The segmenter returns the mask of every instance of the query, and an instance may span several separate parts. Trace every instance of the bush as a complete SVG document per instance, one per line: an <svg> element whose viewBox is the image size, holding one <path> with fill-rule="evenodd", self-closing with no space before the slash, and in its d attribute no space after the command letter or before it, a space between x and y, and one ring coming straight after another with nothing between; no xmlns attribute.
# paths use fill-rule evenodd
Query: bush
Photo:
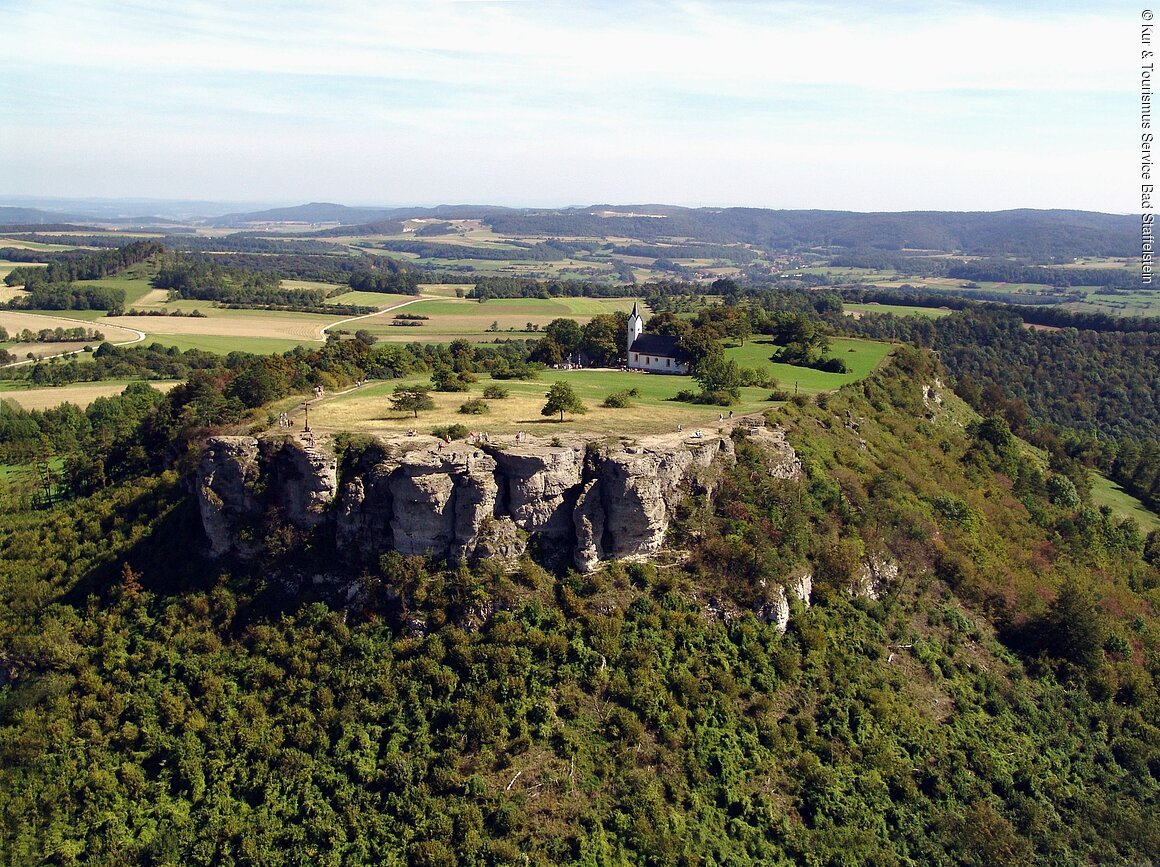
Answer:
<svg viewBox="0 0 1160 867"><path fill-rule="evenodd" d="M464 414L469 414L478 415L490 412L490 408L484 400L476 398L465 402L459 408L459 413Z"/></svg>
<svg viewBox="0 0 1160 867"><path fill-rule="evenodd" d="M768 369L751 367L743 367L739 369L740 383L741 387L765 387L773 389L777 387L778 384L776 379Z"/></svg>
<svg viewBox="0 0 1160 867"><path fill-rule="evenodd" d="M609 394L604 400L601 405L606 408L627 408L632 406L631 397L629 391L622 390Z"/></svg>
<svg viewBox="0 0 1160 867"><path fill-rule="evenodd" d="M442 439L464 439L469 435L470 431L465 425L458 423L449 425L439 426L432 429L432 435Z"/></svg>
<svg viewBox="0 0 1160 867"><path fill-rule="evenodd" d="M506 399L510 393L509 389L501 385L495 384L488 384L483 391L483 398L492 400Z"/></svg>
<svg viewBox="0 0 1160 867"><path fill-rule="evenodd" d="M767 398L768 401L786 401L790 399L791 395L783 389L774 389Z"/></svg>
<svg viewBox="0 0 1160 867"><path fill-rule="evenodd" d="M692 403L696 402L699 396L698 393L688 389L683 389L676 394L673 400L681 402Z"/></svg>

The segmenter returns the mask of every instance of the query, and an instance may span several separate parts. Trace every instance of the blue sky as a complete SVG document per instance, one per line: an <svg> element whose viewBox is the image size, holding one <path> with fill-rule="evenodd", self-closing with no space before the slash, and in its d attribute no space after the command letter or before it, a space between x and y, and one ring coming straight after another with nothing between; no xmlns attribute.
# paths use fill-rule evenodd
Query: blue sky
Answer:
<svg viewBox="0 0 1160 867"><path fill-rule="evenodd" d="M135 196L289 202L323 200L357 204L477 203L546 206L603 202L876 210L1060 207L1126 212L1138 209L1139 7L1124 4L935 2L849 3L731 2L537 2L533 0L334 0L327 2L0 0L6 59L0 77L0 195Z"/></svg>

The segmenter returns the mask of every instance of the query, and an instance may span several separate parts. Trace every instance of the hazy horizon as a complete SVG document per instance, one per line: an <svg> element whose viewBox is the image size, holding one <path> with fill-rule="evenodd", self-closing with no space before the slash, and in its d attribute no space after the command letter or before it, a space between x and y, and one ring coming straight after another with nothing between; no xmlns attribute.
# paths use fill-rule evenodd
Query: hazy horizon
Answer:
<svg viewBox="0 0 1160 867"><path fill-rule="evenodd" d="M49 0L30 6L0 0L0 25L8 37L9 67L0 102L6 125L0 148L8 199L35 197L224 201L281 205L323 200L355 206L426 207L443 202L555 208L600 203L661 203L681 206L870 211L1068 209L1130 214L1138 209L1138 8L1117 2L1090 11L1077 4L963 2L889 3L868 12L854 3L650 2L572 4L491 0L411 4L349 0L328 5L253 3L240 10L217 0L113 3Z"/></svg>
<svg viewBox="0 0 1160 867"><path fill-rule="evenodd" d="M100 208L122 205L123 217L172 216L178 212L176 205L200 206L196 209L184 208L195 215L190 219L213 218L235 213L247 213L304 206L312 204L337 205L351 208L392 210L452 208L492 208L560 210L572 209L583 210L595 207L629 208L652 207L670 207L717 210L737 208L802 211L811 210L868 214L945 213L997 213L1016 210L1047 211L1078 211L1116 216L1131 216L1130 212L1095 211L1090 209L1054 208L938 209L919 208L896 210L877 209L869 210L834 208L769 208L751 205L713 204L687 206L669 202L606 202L570 203L558 205L498 205L493 202L460 202L450 201L428 202L349 202L330 199L235 202L208 199L198 200L127 196L93 196L87 197L59 196L9 195L0 193L0 207L24 207L64 213L82 209L68 206L91 203L94 216ZM130 213L133 203L143 208L158 206L155 213L140 212Z"/></svg>

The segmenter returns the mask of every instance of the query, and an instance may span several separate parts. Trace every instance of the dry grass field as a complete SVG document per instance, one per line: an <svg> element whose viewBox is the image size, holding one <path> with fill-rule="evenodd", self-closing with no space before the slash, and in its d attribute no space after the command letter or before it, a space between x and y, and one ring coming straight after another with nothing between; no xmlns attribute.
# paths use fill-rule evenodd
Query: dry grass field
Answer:
<svg viewBox="0 0 1160 867"><path fill-rule="evenodd" d="M20 361L29 360L29 353L34 358L38 359L81 351L86 346L95 347L95 341L70 341L46 343L37 342L29 343L16 343L6 344L5 348Z"/></svg>
<svg viewBox="0 0 1160 867"><path fill-rule="evenodd" d="M465 401L481 397L483 386L491 380L478 384L468 393L431 393L437 408L418 415L393 411L388 400L398 382L379 382L311 404L310 423L317 430L364 432L401 432L412 429L426 433L436 426L462 424L472 431L487 431L489 435L510 436L521 430L536 437L550 437L569 431L604 435L637 434L675 430L679 423L690 433L697 429L714 430L721 424L719 416L730 411L652 398L638 399L631 408L607 409L599 405L606 395L649 376L611 371L549 372L538 382L502 382L511 392L506 399L486 401L490 412L482 415L467 415L457 411ZM588 409L584 415L566 414L564 423L541 415L546 393L555 380L570 381ZM736 418L747 413L758 413L777 405L766 400L769 389L743 389L743 404L732 408ZM665 377L672 394L691 385L687 377ZM575 374L585 374L586 381Z"/></svg>
<svg viewBox="0 0 1160 867"><path fill-rule="evenodd" d="M0 284L0 303L4 303L27 294L22 288L16 287L10 287ZM0 272L4 272L4 268L0 268ZM3 278L3 273L0 273L0 278Z"/></svg>
<svg viewBox="0 0 1160 867"><path fill-rule="evenodd" d="M126 306L133 307L155 307L164 305L169 295L169 291L164 289L150 289L139 296L136 300Z"/></svg>
<svg viewBox="0 0 1160 867"><path fill-rule="evenodd" d="M204 302L200 307L205 317L104 317L98 324L102 327L107 323L140 329L150 335L199 335L206 336L274 338L301 341L319 341L323 339L321 329L340 317L311 314L255 310L234 310L213 308Z"/></svg>
<svg viewBox="0 0 1160 867"><path fill-rule="evenodd" d="M383 341L437 343L463 338L479 341L490 341L498 337L537 339L541 336L537 331L526 331L528 323L542 328L556 318L569 317L582 324L597 314L631 310L634 298L611 298L496 299L484 302L452 298L426 298L402 307L397 312L430 317L419 327L398 327L390 325L396 314L393 308L349 324L353 328L365 329Z"/></svg>
<svg viewBox="0 0 1160 867"><path fill-rule="evenodd" d="M137 327L133 321L123 323L129 327L121 327L116 319L103 317L95 321L69 318L70 312L66 311L61 316L5 310L0 310L0 325L11 334L27 329L34 331L45 329L85 327L92 327L104 334L107 341L114 342L125 342L134 340L137 336L137 330L145 330ZM47 346L59 346L59 344L43 344Z"/></svg>
<svg viewBox="0 0 1160 867"><path fill-rule="evenodd" d="M551 437L564 430L608 435L671 431L681 424L686 430L713 429L727 420L731 409L736 417L763 412L778 405L768 400L770 388L743 388L739 405L727 408L691 404L672 400L681 389L698 389L691 377L648 374L615 370L545 370L538 381L493 381L485 376L467 392L431 393L437 408L414 415L393 411L388 400L399 381L377 382L326 397L312 404L309 416L313 427L327 431L396 432L412 429L428 433L435 426L457 424L498 435L512 435L518 430ZM810 395L834 389L863 377L883 361L891 348L886 344L865 340L843 339L834 341L834 353L851 365L851 373L841 375L769 363L770 346L755 342L727 350L728 356L747 366L767 366L787 391ZM556 380L569 383L588 410L584 415L567 415L564 423L540 415L547 391ZM497 383L509 391L508 398L487 400L487 414L462 414L458 408L468 400L481 398L485 386ZM631 389L639 391L628 408L605 408L600 405L610 393ZM405 382L429 385L429 377L415 377Z"/></svg>
<svg viewBox="0 0 1160 867"><path fill-rule="evenodd" d="M68 402L85 408L98 398L120 394L128 383L124 381L118 382L80 383L60 387L44 388L0 390L0 400L12 400L26 410L44 410ZM158 381L149 383L152 387L161 391L167 391L179 383L172 381Z"/></svg>

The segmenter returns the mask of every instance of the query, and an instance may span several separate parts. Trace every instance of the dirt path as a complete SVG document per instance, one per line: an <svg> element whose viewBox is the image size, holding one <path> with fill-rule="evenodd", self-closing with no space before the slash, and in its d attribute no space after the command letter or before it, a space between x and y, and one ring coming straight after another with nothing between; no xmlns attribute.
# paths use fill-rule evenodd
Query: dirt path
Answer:
<svg viewBox="0 0 1160 867"><path fill-rule="evenodd" d="M373 313L357 315L340 320L323 327L321 331L324 340L328 330L350 322L373 317L381 315L421 301L432 300L438 300L428 296L418 295L400 303L377 310Z"/></svg>

